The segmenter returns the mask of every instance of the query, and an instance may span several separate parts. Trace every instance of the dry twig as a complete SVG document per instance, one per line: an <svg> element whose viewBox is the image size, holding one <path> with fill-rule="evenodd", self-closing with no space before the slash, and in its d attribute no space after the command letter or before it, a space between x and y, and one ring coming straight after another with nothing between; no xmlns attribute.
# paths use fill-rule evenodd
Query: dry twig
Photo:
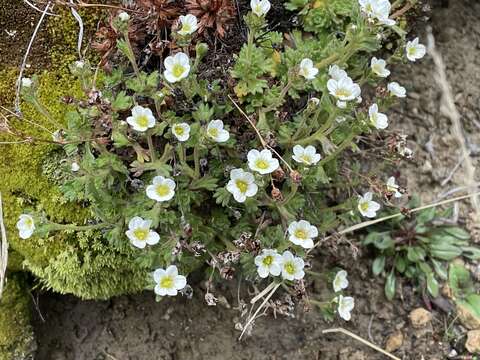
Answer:
<svg viewBox="0 0 480 360"><path fill-rule="evenodd" d="M6 278L6 271L8 259L8 245L6 231L3 219L3 214L2 197L0 192L0 251L0 298L1 298Z"/></svg>

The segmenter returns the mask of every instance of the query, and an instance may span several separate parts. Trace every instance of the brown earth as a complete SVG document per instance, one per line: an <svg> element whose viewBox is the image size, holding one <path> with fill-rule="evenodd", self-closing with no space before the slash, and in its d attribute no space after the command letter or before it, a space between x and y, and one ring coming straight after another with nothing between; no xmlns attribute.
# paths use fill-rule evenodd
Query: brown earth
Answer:
<svg viewBox="0 0 480 360"><path fill-rule="evenodd" d="M385 356L342 334L323 334L322 330L335 327L344 327L384 348L390 335L395 334L396 339L390 338L390 345L396 342L401 331L404 341L394 355L406 359L445 359L454 346L460 355L463 350L464 330L456 324L447 330L453 320L434 308L432 321L418 329L412 327L408 315L413 309L424 305L419 295L406 282L401 289L402 296L393 302L386 301L383 294L383 282L373 278L370 272L370 260L364 256L352 260L352 249L345 244L334 255L326 249L320 251L314 265L344 267L351 275L349 292L357 301L351 322L336 321L328 324L314 308L308 312L297 310L293 318L268 314L257 321L250 336L241 342L237 340L240 333L234 325L241 320L237 290L240 285L242 295L247 292L247 285L234 283L227 288L217 289L216 294L224 293L230 308L220 304L215 307L205 305L203 285L194 286L194 295L191 300L181 297L156 303L152 293L148 292L135 296L124 296L101 302L81 301L73 297L47 293L40 295L35 323L39 349L36 360L77 360L108 359L112 360L187 359L339 359L347 360L386 359ZM448 183L440 185L459 161L459 150L454 138L450 134L450 121L440 113L441 97L433 78L434 69L430 58L412 66L399 66L391 76L409 89L409 97L395 111L391 118L395 130L408 134L416 154L415 160L401 169L401 181L409 186L410 193L419 193L426 202L436 199L442 194L463 184L464 174L460 167ZM480 4L475 0L451 0L449 5L444 1L433 1L432 18L428 23L433 27L438 46L447 64L447 72L454 91L474 160L478 163L480 115L480 60L478 56L480 43ZM320 297L324 288L323 281L313 278L311 296ZM424 40L424 30L420 28L419 33Z"/></svg>

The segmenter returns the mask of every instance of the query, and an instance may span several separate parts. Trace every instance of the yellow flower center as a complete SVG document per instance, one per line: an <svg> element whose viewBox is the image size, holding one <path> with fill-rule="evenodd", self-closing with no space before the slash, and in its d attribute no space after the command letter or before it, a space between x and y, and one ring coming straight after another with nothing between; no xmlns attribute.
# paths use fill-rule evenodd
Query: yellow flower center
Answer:
<svg viewBox="0 0 480 360"><path fill-rule="evenodd" d="M284 268L287 273L291 275L295 274L295 267L293 263L292 262L288 262L284 264Z"/></svg>
<svg viewBox="0 0 480 360"><path fill-rule="evenodd" d="M294 233L295 237L296 237L303 240L307 239L307 234L305 230L303 229L296 229Z"/></svg>
<svg viewBox="0 0 480 360"><path fill-rule="evenodd" d="M377 73L377 74L382 72L382 68L380 64L375 64L372 66L372 70L376 73Z"/></svg>
<svg viewBox="0 0 480 360"><path fill-rule="evenodd" d="M269 165L268 162L262 159L257 159L255 163L256 167L263 170L267 169Z"/></svg>
<svg viewBox="0 0 480 360"><path fill-rule="evenodd" d="M168 289L172 288L174 283L174 279L170 276L166 276L162 278L159 284L162 288L166 288Z"/></svg>
<svg viewBox="0 0 480 360"><path fill-rule="evenodd" d="M255 7L255 11L254 11L255 13L260 14L263 12L260 4L257 4Z"/></svg>
<svg viewBox="0 0 480 360"><path fill-rule="evenodd" d="M371 4L367 4L365 8L366 12L373 12L373 9Z"/></svg>
<svg viewBox="0 0 480 360"><path fill-rule="evenodd" d="M145 241L149 233L149 230L147 229L143 229L139 228L134 230L134 234L137 239L141 241Z"/></svg>
<svg viewBox="0 0 480 360"><path fill-rule="evenodd" d="M339 97L349 97L351 95L350 91L349 91L346 89L337 89L335 92L336 96Z"/></svg>
<svg viewBox="0 0 480 360"><path fill-rule="evenodd" d="M179 126L175 126L175 133L180 136L182 136L184 133L185 132L183 127Z"/></svg>
<svg viewBox="0 0 480 360"><path fill-rule="evenodd" d="M184 73L185 69L185 67L180 64L175 64L172 69L172 72L174 76L178 78Z"/></svg>
<svg viewBox="0 0 480 360"><path fill-rule="evenodd" d="M181 31L185 33L190 33L192 29L193 28L189 25L191 24L184 23L182 26L182 27Z"/></svg>
<svg viewBox="0 0 480 360"><path fill-rule="evenodd" d="M162 185L157 185L156 190L157 195L162 197L167 196L170 192L170 188L165 184L160 184Z"/></svg>
<svg viewBox="0 0 480 360"><path fill-rule="evenodd" d="M270 266L273 262L273 256L269 255L267 256L263 259L263 264L266 266Z"/></svg>
<svg viewBox="0 0 480 360"><path fill-rule="evenodd" d="M216 138L217 137L219 132L217 128L210 128L208 132L209 134L212 138Z"/></svg>
<svg viewBox="0 0 480 360"><path fill-rule="evenodd" d="M242 180L236 180L235 184L240 191L240 192L244 193L246 192L248 187L248 183L246 181Z"/></svg>
<svg viewBox="0 0 480 360"><path fill-rule="evenodd" d="M301 158L302 161L308 164L309 164L313 161L312 160L311 156L307 155L302 155Z"/></svg>
<svg viewBox="0 0 480 360"><path fill-rule="evenodd" d="M361 211L367 211L369 208L369 203L367 202L363 202L360 204L360 208L363 210Z"/></svg>
<svg viewBox="0 0 480 360"><path fill-rule="evenodd" d="M145 115L141 115L137 117L137 124L142 127L148 127L148 117Z"/></svg>
<svg viewBox="0 0 480 360"><path fill-rule="evenodd" d="M25 223L26 227L30 227L29 228L33 226L33 222L32 219L28 218L27 218L24 223Z"/></svg>

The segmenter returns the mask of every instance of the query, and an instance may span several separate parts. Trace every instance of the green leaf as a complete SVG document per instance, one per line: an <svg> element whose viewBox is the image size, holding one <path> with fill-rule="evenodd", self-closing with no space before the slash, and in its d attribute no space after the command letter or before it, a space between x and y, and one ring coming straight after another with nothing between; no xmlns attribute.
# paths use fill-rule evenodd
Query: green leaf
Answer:
<svg viewBox="0 0 480 360"><path fill-rule="evenodd" d="M448 278L448 272L445 266L440 262L439 261L432 258L431 261L436 274L443 280L447 280Z"/></svg>
<svg viewBox="0 0 480 360"><path fill-rule="evenodd" d="M189 188L192 190L205 189L209 191L212 191L217 188L217 185L218 179L208 176L201 177L203 178L193 180L190 185Z"/></svg>
<svg viewBox="0 0 480 360"><path fill-rule="evenodd" d="M462 253L462 249L457 246L448 244L433 244L429 245L430 253L432 256L442 260L451 260L461 255Z"/></svg>
<svg viewBox="0 0 480 360"><path fill-rule="evenodd" d="M407 264L406 260L402 257L398 257L395 262L395 267L398 272L403 273L405 272Z"/></svg>
<svg viewBox="0 0 480 360"><path fill-rule="evenodd" d="M480 248L471 246L463 246L465 247L461 247L461 249L463 252L463 254L462 255L472 260L476 260L480 259Z"/></svg>
<svg viewBox="0 0 480 360"><path fill-rule="evenodd" d="M380 256L376 258L375 259L372 264L372 271L375 276L376 276L383 272L385 265L385 256Z"/></svg>
<svg viewBox="0 0 480 360"><path fill-rule="evenodd" d="M426 254L424 249L420 247L414 246L416 247L409 247L407 250L407 257L409 261L413 262L417 262L423 260L424 260Z"/></svg>
<svg viewBox="0 0 480 360"><path fill-rule="evenodd" d="M392 300L394 298L396 289L396 278L394 272L395 271L391 271L387 277L385 284L385 294L388 300Z"/></svg>
<svg viewBox="0 0 480 360"><path fill-rule="evenodd" d="M131 97L127 95L125 91L120 91L117 95L115 99L112 103L112 109L115 111L120 111L129 109L133 104L133 101Z"/></svg>
<svg viewBox="0 0 480 360"><path fill-rule="evenodd" d="M470 238L470 234L465 230L461 228L457 227L445 227L444 229L443 227L443 231L448 234L462 240L469 240Z"/></svg>
<svg viewBox="0 0 480 360"><path fill-rule="evenodd" d="M427 289L430 294L434 297L437 297L439 293L439 285L434 275L432 272L427 275Z"/></svg>
<svg viewBox="0 0 480 360"><path fill-rule="evenodd" d="M416 218L418 224L424 224L433 220L435 217L436 210L435 207L431 207L418 213L417 217Z"/></svg>
<svg viewBox="0 0 480 360"><path fill-rule="evenodd" d="M450 264L449 271L449 277L448 281L449 285L453 292L456 297L461 297L463 293L471 293L474 291L473 287L473 283L469 272L463 265L454 263L456 264Z"/></svg>
<svg viewBox="0 0 480 360"><path fill-rule="evenodd" d="M420 270L425 274L431 274L432 272L432 268L425 262L419 262L417 264Z"/></svg>

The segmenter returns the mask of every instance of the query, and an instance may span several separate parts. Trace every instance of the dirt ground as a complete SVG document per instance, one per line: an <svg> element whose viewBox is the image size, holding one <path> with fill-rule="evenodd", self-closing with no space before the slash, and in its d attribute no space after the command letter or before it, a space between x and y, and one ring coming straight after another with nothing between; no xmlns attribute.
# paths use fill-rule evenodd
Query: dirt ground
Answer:
<svg viewBox="0 0 480 360"><path fill-rule="evenodd" d="M237 282L222 290L229 305L206 306L204 299L204 290L200 284L194 287L194 294L191 300L181 297L156 303L152 292L131 296L124 296L101 302L81 301L73 297L47 293L40 295L35 318L35 327L38 344L37 360L84 360L103 359L107 360L192 359L339 359L344 360L383 359L387 358L343 334L322 334L325 328L343 327L382 347L390 335L399 331L404 335L403 345L393 354L404 359L445 359L455 345L460 354L463 346L450 340L446 330L452 319L434 308L432 323L419 330L414 329L407 318L410 310L423 305L420 294L404 283L402 290L403 297L393 302L386 301L383 295L383 283L371 276L369 259L361 256L352 261L352 252L345 245L335 254L319 251L315 263L344 267L351 275L350 293L357 299L351 322L338 321L326 323L315 309L305 313L298 308L294 318L280 316L276 319L270 314L257 320L250 337L240 342L236 339L241 334L235 327L240 315L238 308ZM392 73L394 79L408 88L409 96L390 116L394 129L409 135L410 143L416 153L415 160L400 169L402 184L407 184L410 192L420 193L424 201L428 202L461 185L464 177L461 167L448 182L443 183L460 159L457 144L449 133L450 121L441 114L441 97L433 78L434 68L430 59L425 59L416 65L397 67ZM480 60L478 56L480 44L480 2L475 0L432 1L432 17L426 24L431 26L447 66L447 71L465 127L471 152L477 162L480 149L480 86ZM322 281L313 279L312 294L321 294L323 286ZM424 23L418 31L424 40ZM241 284L242 294L247 291L245 284Z"/></svg>

